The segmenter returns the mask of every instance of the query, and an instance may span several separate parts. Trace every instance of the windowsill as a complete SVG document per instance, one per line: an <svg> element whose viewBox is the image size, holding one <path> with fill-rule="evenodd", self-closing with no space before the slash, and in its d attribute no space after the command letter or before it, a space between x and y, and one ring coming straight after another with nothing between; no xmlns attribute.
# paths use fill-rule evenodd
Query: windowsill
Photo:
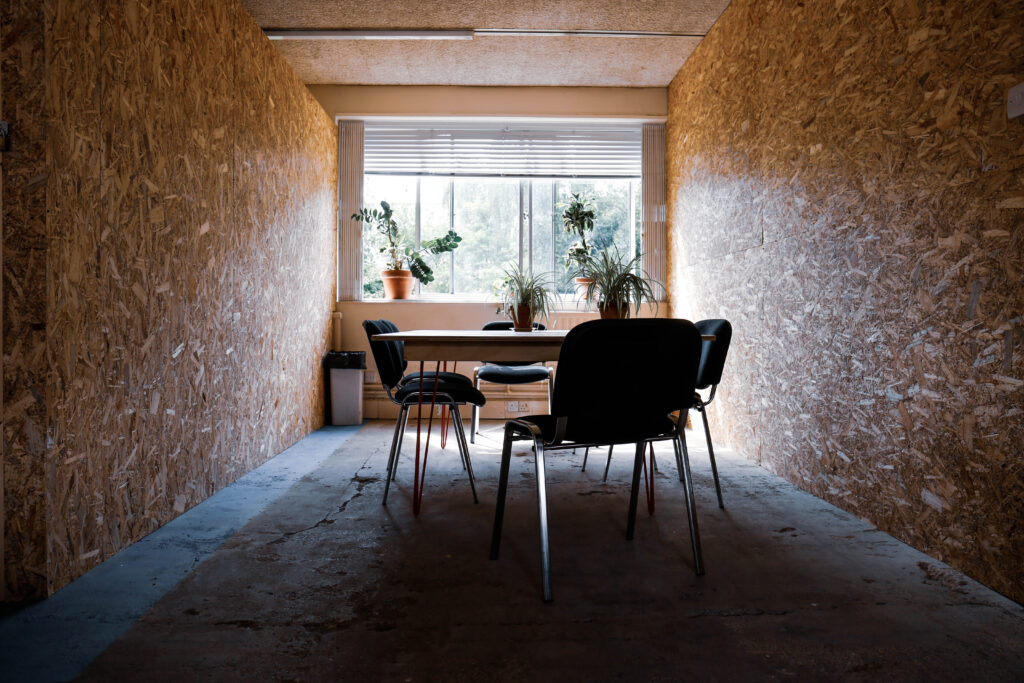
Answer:
<svg viewBox="0 0 1024 683"><path fill-rule="evenodd" d="M468 306L485 307L495 311L500 303L496 301L491 301L475 299L461 299L455 298L441 299L411 298L409 299L379 299L336 301L335 310L352 307L385 305L390 306L400 306L404 305L421 306L428 305L450 307L464 307ZM551 309L551 313L597 313L596 306L587 307L581 302L559 302ZM656 303L659 308L666 305L666 301L660 301ZM654 308L653 304L645 304L645 308Z"/></svg>

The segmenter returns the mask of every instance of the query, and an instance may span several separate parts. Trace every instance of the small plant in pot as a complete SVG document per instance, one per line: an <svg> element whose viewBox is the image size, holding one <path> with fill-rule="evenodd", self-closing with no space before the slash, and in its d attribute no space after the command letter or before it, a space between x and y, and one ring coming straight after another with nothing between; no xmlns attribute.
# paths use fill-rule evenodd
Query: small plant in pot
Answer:
<svg viewBox="0 0 1024 683"><path fill-rule="evenodd" d="M535 318L544 318L548 316L552 300L549 278L546 274L533 275L522 271L518 266L514 265L505 270L505 275L495 284L500 301L497 313L507 314L512 319L515 331L532 331Z"/></svg>
<svg viewBox="0 0 1024 683"><path fill-rule="evenodd" d="M386 297L390 299L408 299L411 295L415 279L424 284L428 284L434 280L433 271L423 258L423 254L435 255L450 252L457 248L462 238L451 230L445 235L439 238L423 242L418 249L400 247L401 231L393 216L393 210L387 201L380 201L381 210L364 208L360 212L352 214L351 218L370 225L386 239L387 243L379 249L385 255L386 265L381 274ZM409 267L405 268L406 261Z"/></svg>
<svg viewBox="0 0 1024 683"><path fill-rule="evenodd" d="M630 314L630 306L634 308L634 314L638 314L640 307L645 300L656 303L651 282L638 265L641 255L628 260L624 259L617 250L612 254L609 250L605 250L596 258L590 259L588 272L592 275L593 281L588 285L586 298L596 300L601 318L627 318Z"/></svg>
<svg viewBox="0 0 1024 683"><path fill-rule="evenodd" d="M576 237L575 241L568 247L564 260L566 268L575 275L574 281L579 295L584 296L593 279L588 270L591 259L592 245L587 243L587 237L594 229L595 212L588 200L580 198L580 193L572 193L570 201L563 211L562 218L565 230Z"/></svg>

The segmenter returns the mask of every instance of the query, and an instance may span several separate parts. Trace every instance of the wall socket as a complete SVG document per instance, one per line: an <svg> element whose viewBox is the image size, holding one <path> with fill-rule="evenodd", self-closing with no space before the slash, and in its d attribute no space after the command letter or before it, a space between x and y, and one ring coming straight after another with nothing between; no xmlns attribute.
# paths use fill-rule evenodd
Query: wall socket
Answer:
<svg viewBox="0 0 1024 683"><path fill-rule="evenodd" d="M1020 83L1012 88L1008 91L1007 109L1007 116L1009 120L1024 115L1024 83Z"/></svg>
<svg viewBox="0 0 1024 683"><path fill-rule="evenodd" d="M530 412L530 401L506 401L506 412L511 413Z"/></svg>

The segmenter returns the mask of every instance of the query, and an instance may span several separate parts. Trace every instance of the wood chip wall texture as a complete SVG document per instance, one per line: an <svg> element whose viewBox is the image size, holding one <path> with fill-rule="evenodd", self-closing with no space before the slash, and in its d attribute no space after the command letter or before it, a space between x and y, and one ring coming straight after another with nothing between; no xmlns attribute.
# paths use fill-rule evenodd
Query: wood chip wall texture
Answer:
<svg viewBox="0 0 1024 683"><path fill-rule="evenodd" d="M3 306L3 456L3 512L4 576L7 596L31 598L44 596L46 571L44 466L46 418L45 402L46 268L46 184L44 118L45 85L42 76L45 67L44 12L40 2L0 2L0 44L2 48L3 94L3 118L12 124L15 143L10 151L3 152Z"/></svg>
<svg viewBox="0 0 1024 683"><path fill-rule="evenodd" d="M46 66L38 75L45 84L46 140L45 361L32 367L44 376L50 447L45 450L45 590L50 593L241 476L324 423L322 358L327 349L335 281L337 128L238 3L219 0L46 0Z"/></svg>
<svg viewBox="0 0 1024 683"><path fill-rule="evenodd" d="M734 324L733 344L713 416L713 435L798 485L844 508L1017 600L1024 601L1024 145L1024 120L1006 120L1007 89L1024 79L1024 3L985 1L959 3L735 0L670 85L667 132L671 311L678 318L726 317Z"/></svg>

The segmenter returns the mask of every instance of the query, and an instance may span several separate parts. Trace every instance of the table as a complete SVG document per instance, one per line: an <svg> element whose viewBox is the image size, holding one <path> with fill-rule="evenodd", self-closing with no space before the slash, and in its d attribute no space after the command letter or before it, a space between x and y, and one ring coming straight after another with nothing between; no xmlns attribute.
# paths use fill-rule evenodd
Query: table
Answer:
<svg viewBox="0 0 1024 683"><path fill-rule="evenodd" d="M410 331L374 335L373 341L403 341L406 360L423 361L481 361L487 359L536 362L557 361L560 348L568 330L535 330L530 332L466 330L414 330Z"/></svg>

